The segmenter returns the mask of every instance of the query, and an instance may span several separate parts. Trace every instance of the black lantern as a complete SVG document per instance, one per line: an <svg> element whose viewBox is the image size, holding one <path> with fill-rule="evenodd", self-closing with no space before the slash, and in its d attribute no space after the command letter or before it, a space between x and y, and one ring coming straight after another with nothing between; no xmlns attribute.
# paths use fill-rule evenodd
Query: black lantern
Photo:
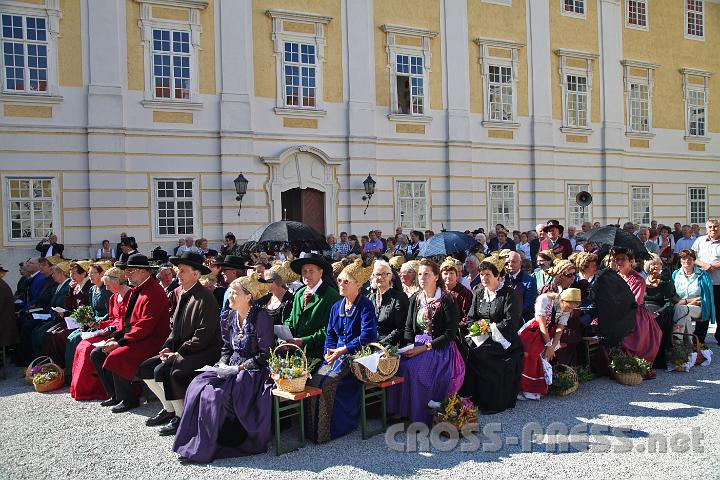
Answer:
<svg viewBox="0 0 720 480"><path fill-rule="evenodd" d="M376 182L369 174L367 178L363 181L364 188L366 195L362 197L363 200L367 200L366 209L365 207L364 213L365 215L369 204L370 200L373 195L375 191Z"/></svg>
<svg viewBox="0 0 720 480"><path fill-rule="evenodd" d="M241 172L234 181L235 189L237 195L236 200L240 202L240 208L238 211L238 215L240 215L241 204L244 196L247 192L247 188L249 181L244 177Z"/></svg>

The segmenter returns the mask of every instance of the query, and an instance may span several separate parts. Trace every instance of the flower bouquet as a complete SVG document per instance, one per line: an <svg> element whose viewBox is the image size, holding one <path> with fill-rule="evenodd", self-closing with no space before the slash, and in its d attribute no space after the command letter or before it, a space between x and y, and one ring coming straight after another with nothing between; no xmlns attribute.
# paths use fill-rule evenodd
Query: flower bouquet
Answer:
<svg viewBox="0 0 720 480"><path fill-rule="evenodd" d="M32 381L35 389L38 392L49 392L61 388L64 384L64 370L54 363L50 363L48 364L38 365L31 370L33 375Z"/></svg>
<svg viewBox="0 0 720 480"><path fill-rule="evenodd" d="M610 369L619 383L626 385L637 385L641 383L643 379L648 373L651 367L649 363L644 359L631 356L624 352L616 349L610 352L610 357L611 361L609 365Z"/></svg>
<svg viewBox="0 0 720 480"><path fill-rule="evenodd" d="M666 352L666 358L668 363L667 370L670 371L689 372L691 367L695 365L695 361L697 354L693 345L683 342L678 342L673 345L671 349Z"/></svg>
<svg viewBox="0 0 720 480"><path fill-rule="evenodd" d="M477 408L469 398L460 397L457 393L444 400L440 405L440 407L436 408L433 417L433 424L437 424L445 422L452 424L461 432L463 426L468 424L477 423Z"/></svg>
<svg viewBox="0 0 720 480"><path fill-rule="evenodd" d="M553 395L560 396L567 396L574 392L578 389L580 381L578 374L572 367L562 364L556 364L553 369L553 379L552 383L548 388L548 392Z"/></svg>
<svg viewBox="0 0 720 480"><path fill-rule="evenodd" d="M309 377L308 365L307 358L304 351L294 344L284 343L275 348L271 354L268 365L271 373L271 377L279 390L292 393L302 392ZM297 348L301 355L290 354L290 352L286 352L284 357L277 355L277 350L282 347L288 347L291 346Z"/></svg>
<svg viewBox="0 0 720 480"><path fill-rule="evenodd" d="M83 327L91 327L96 324L95 313L92 307L87 305L76 308L70 316L79 324Z"/></svg>
<svg viewBox="0 0 720 480"><path fill-rule="evenodd" d="M482 319L469 325L468 330L469 334L465 338L467 344L471 347L475 346L478 347L484 343L490 335L490 324L486 320Z"/></svg>

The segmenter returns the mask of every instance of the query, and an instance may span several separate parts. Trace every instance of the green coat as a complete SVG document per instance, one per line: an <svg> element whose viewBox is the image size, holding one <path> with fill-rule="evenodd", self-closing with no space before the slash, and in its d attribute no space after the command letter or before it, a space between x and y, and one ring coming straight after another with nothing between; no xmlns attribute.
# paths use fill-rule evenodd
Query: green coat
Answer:
<svg viewBox="0 0 720 480"><path fill-rule="evenodd" d="M302 345L306 350L306 356L313 358L322 358L324 354L324 345L331 308L340 298L339 292L324 282L316 292L307 307L303 309L305 287L300 288L294 296L292 309L289 317L284 324L289 327L294 337L302 339Z"/></svg>

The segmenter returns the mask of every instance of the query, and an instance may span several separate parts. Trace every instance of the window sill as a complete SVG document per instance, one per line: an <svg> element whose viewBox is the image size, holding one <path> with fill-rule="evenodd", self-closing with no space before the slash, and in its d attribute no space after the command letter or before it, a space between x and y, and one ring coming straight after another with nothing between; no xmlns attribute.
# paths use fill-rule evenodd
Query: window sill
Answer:
<svg viewBox="0 0 720 480"><path fill-rule="evenodd" d="M12 102L37 105L53 105L62 103L64 99L62 96L55 96L40 94L29 94L21 93L23 94L7 93L2 93L0 96L0 101L5 102Z"/></svg>
<svg viewBox="0 0 720 480"><path fill-rule="evenodd" d="M685 39L698 41L703 42L705 41L705 36L702 36L690 35L686 33L685 32L684 37Z"/></svg>
<svg viewBox="0 0 720 480"><path fill-rule="evenodd" d="M635 139L651 139L655 137L655 133L643 132L626 131L624 135L628 138Z"/></svg>
<svg viewBox="0 0 720 480"><path fill-rule="evenodd" d="M561 10L561 14L562 16L585 20L587 18L587 14L585 13L578 13Z"/></svg>
<svg viewBox="0 0 720 480"><path fill-rule="evenodd" d="M562 127L561 126L560 131L565 134L570 134L589 135L593 134L593 130L591 128L575 127Z"/></svg>
<svg viewBox="0 0 720 480"><path fill-rule="evenodd" d="M649 30L648 26L643 26L626 23L624 28L641 31L648 32Z"/></svg>
<svg viewBox="0 0 720 480"><path fill-rule="evenodd" d="M403 123L423 123L428 124L432 122L432 116L405 114L392 113L387 115L388 120L392 122Z"/></svg>
<svg viewBox="0 0 720 480"><path fill-rule="evenodd" d="M305 117L323 117L327 115L327 111L322 109L299 108L285 107L275 107L274 112L278 115L284 116Z"/></svg>
<svg viewBox="0 0 720 480"><path fill-rule="evenodd" d="M499 129L508 130L506 129L516 130L520 128L520 123L514 122L506 122L500 121L486 120L481 122L482 126L489 129Z"/></svg>
<svg viewBox="0 0 720 480"><path fill-rule="evenodd" d="M684 138L685 141L689 143L703 143L705 144L710 143L711 139L710 137L704 136L694 136L686 135Z"/></svg>
<svg viewBox="0 0 720 480"><path fill-rule="evenodd" d="M170 100L166 101L162 100L143 100L141 103L144 107L158 110L181 111L197 111L203 109L203 104L199 102L172 101Z"/></svg>

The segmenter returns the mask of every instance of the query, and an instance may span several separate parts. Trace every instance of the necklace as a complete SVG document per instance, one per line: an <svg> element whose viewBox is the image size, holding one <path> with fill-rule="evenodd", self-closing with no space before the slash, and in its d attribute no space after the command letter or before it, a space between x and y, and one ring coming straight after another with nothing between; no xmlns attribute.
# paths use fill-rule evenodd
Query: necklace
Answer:
<svg viewBox="0 0 720 480"><path fill-rule="evenodd" d="M353 315L357 307L356 303L354 302L353 302L348 309L347 304L347 299L343 304L343 316L347 316L348 317Z"/></svg>
<svg viewBox="0 0 720 480"><path fill-rule="evenodd" d="M241 316L239 311L236 311L237 322L239 330L242 331L242 328L248 316L250 309L248 309L248 310L245 314Z"/></svg>

